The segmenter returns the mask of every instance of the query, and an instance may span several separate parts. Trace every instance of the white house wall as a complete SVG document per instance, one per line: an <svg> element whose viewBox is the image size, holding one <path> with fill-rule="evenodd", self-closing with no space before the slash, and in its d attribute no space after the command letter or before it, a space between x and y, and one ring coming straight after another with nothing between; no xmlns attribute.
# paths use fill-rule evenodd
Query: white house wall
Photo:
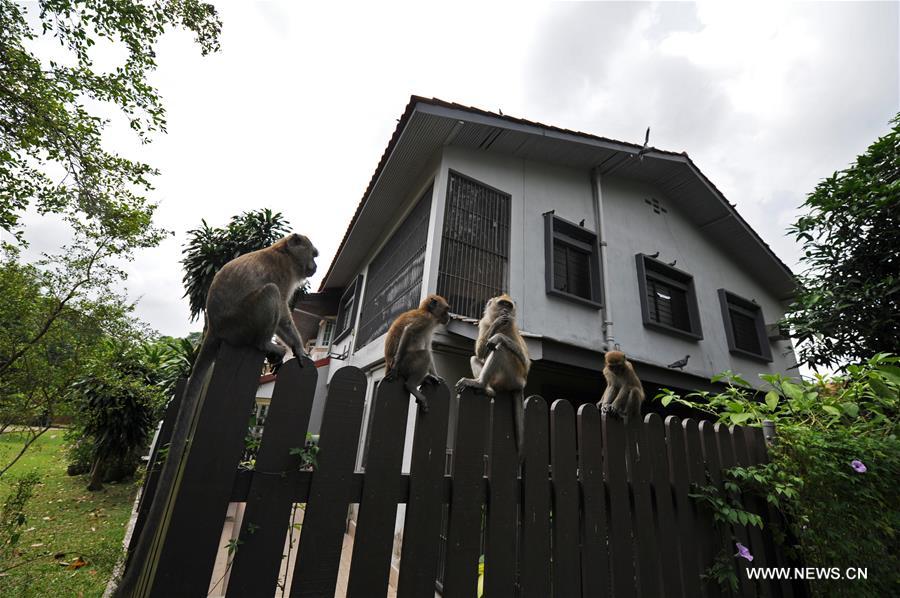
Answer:
<svg viewBox="0 0 900 598"><path fill-rule="evenodd" d="M605 177L600 184L606 225L609 277L615 340L633 358L662 366L691 354L686 372L708 377L727 368L751 377L758 373L785 372L795 361L789 340L771 343L773 362L768 364L729 353L717 290L724 288L742 297L756 301L760 305L766 323L773 323L783 315L784 309L778 300L704 237L703 232L689 222L679 207L655 189L636 181ZM658 259L667 263L677 259L676 268L693 275L703 336L701 341L692 341L644 327L639 302L640 297L635 260L636 253L652 254L657 251L661 252ZM668 212L656 215L644 199L656 198Z"/></svg>

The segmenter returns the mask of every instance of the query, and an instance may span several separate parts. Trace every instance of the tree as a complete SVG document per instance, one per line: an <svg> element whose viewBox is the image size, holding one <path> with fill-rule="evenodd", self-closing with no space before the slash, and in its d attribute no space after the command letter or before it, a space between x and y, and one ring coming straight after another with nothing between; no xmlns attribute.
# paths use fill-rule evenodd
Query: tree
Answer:
<svg viewBox="0 0 900 598"><path fill-rule="evenodd" d="M138 451L144 447L167 395L154 383L153 372L143 360L142 348L128 341L108 340L105 345L105 350L95 358L88 368L89 374L72 385L72 401L78 405L79 421L83 430L83 435L91 438L93 447L93 463L88 490L102 490L102 482L108 466L115 462L126 465L133 461Z"/></svg>
<svg viewBox="0 0 900 598"><path fill-rule="evenodd" d="M188 231L188 241L183 252L184 256L181 262L185 271L183 282L186 291L184 296L189 299L192 320L197 318L203 311L208 290L214 276L226 263L243 254L267 247L290 232L290 225L280 212L273 212L268 209L260 209L233 216L227 225L222 228L211 227L203 220L199 228Z"/></svg>
<svg viewBox="0 0 900 598"><path fill-rule="evenodd" d="M167 28L178 27L193 31L203 54L217 50L220 22L213 7L197 0L160 0L152 3L110 2L103 0L39 0L29 20L25 6L13 0L0 0L0 227L21 237L20 215L31 205L41 214L56 213L81 226L90 226L93 235L132 242L150 229L152 209L143 194L151 189L150 179L156 172L151 166L105 151L101 138L108 121L91 112L88 102L104 103L119 110L142 141L148 142L152 133L166 130L165 111L159 94L146 78L156 67L154 47ZM93 67L92 48L98 40L111 42L127 51L124 62L109 72L99 72ZM65 58L59 60L43 60L30 50L34 41L43 36L55 37Z"/></svg>
<svg viewBox="0 0 900 598"><path fill-rule="evenodd" d="M808 210L788 231L803 244L804 256L801 261L807 269L798 277L799 291L785 319L798 342L800 361L814 368L859 363L879 353L900 354L900 205L900 113L892 121L892 130L872 144L851 167L820 182L802 206Z"/></svg>

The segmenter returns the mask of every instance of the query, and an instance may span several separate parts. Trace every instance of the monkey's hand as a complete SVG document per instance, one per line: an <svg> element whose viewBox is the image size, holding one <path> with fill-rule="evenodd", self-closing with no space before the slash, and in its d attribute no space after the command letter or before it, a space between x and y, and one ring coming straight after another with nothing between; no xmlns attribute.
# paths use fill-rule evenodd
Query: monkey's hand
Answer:
<svg viewBox="0 0 900 598"><path fill-rule="evenodd" d="M428 400L423 397L422 399L416 398L416 401L418 404L423 413L428 413L429 409Z"/></svg>
<svg viewBox="0 0 900 598"><path fill-rule="evenodd" d="M624 419L625 415L621 410L615 408L614 404L610 402L606 403L602 403L600 406L600 410L601 414L611 417L619 419Z"/></svg>
<svg viewBox="0 0 900 598"><path fill-rule="evenodd" d="M385 382L391 382L397 379L398 375L396 370L395 368L390 370L385 374L385 375L383 379Z"/></svg>
<svg viewBox="0 0 900 598"><path fill-rule="evenodd" d="M457 393L463 392L466 388L470 388L477 393L492 397L495 395L494 391L480 382L480 380L468 378L461 378L457 383L455 387Z"/></svg>
<svg viewBox="0 0 900 598"><path fill-rule="evenodd" d="M299 367L304 367L304 361L300 357L305 357L310 358L310 353L306 349L301 346L296 347L292 347L292 351L297 362Z"/></svg>
<svg viewBox="0 0 900 598"><path fill-rule="evenodd" d="M490 337L487 342L488 347L490 352L501 349L504 345L506 341L507 337L503 334L497 333Z"/></svg>
<svg viewBox="0 0 900 598"><path fill-rule="evenodd" d="M423 380L423 384L430 385L439 385L444 382L443 378L434 374L428 373Z"/></svg>

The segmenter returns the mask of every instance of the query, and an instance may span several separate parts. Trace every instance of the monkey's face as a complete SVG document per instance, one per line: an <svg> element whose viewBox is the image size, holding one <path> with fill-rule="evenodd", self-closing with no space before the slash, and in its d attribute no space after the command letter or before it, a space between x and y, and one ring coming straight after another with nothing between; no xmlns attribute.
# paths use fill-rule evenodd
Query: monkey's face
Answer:
<svg viewBox="0 0 900 598"><path fill-rule="evenodd" d="M450 306L444 298L436 294L432 294L427 297L425 301L427 304L426 308L441 324L447 324L450 319Z"/></svg>
<svg viewBox="0 0 900 598"><path fill-rule="evenodd" d="M300 234L294 233L289 236L287 244L288 250L296 262L300 267L306 277L312 276L316 272L317 266L315 259L319 255L318 251L307 237Z"/></svg>
<svg viewBox="0 0 900 598"><path fill-rule="evenodd" d="M617 351L608 351L605 356L605 365L616 372L620 372L624 370L626 361L624 353Z"/></svg>
<svg viewBox="0 0 900 598"><path fill-rule="evenodd" d="M516 311L515 304L511 297L505 294L489 300L486 307L485 315L492 321L501 316L505 316L512 319L516 318Z"/></svg>

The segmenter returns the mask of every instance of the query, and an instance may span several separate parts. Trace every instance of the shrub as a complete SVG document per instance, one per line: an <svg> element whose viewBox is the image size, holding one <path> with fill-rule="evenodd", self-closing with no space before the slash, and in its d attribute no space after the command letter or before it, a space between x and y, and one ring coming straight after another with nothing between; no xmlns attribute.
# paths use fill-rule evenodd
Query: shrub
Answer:
<svg viewBox="0 0 900 598"><path fill-rule="evenodd" d="M900 505L897 500L897 486L900 479L900 439L896 436L900 412L900 358L881 353L861 365L848 366L844 375L832 377L816 376L813 380L797 381L778 375L760 375L770 389L764 394L753 391L740 376L727 372L713 379L727 382L726 391L719 393L698 392L682 397L667 390L656 396L665 406L674 401L713 415L722 423L760 426L765 419L776 423L777 439L770 451L771 464L732 470L729 479L738 489L759 494L786 515L787 535L771 530L808 567L868 568L868 581L811 581L812 593L823 596L891 596L900 583L900 551L897 546L897 531L900 526ZM708 489L702 489L709 505Z"/></svg>

